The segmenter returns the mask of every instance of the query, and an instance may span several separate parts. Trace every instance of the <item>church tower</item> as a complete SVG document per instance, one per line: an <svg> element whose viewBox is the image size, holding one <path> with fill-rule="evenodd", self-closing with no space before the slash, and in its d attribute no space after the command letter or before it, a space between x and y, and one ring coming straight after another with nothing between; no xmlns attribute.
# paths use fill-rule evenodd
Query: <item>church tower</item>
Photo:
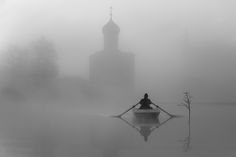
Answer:
<svg viewBox="0 0 236 157"><path fill-rule="evenodd" d="M109 21L105 25L102 30L104 38L104 46L103 50L95 53L90 56L90 80L91 84L95 85L99 90L103 90L103 92L115 93L134 92L134 63L135 65L134 56L132 53L124 52L119 49L119 37L120 29L118 25L114 22L112 16L112 11Z"/></svg>
<svg viewBox="0 0 236 157"><path fill-rule="evenodd" d="M119 26L113 21L112 16L112 14L110 18L110 19L107 24L103 27L104 43L104 50L107 51L112 51L116 50L117 52L118 48L119 36L120 30Z"/></svg>

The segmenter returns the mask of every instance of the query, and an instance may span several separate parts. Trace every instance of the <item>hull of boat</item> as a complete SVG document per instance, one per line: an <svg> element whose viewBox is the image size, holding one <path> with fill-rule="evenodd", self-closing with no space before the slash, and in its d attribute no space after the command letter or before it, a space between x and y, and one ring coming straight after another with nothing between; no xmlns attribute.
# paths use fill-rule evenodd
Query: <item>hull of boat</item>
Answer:
<svg viewBox="0 0 236 157"><path fill-rule="evenodd" d="M159 117L158 119L160 112L160 110L158 109L135 109L133 110L134 118L135 119L133 119L135 123L139 123L140 125L140 123L147 124L158 123L159 121Z"/></svg>

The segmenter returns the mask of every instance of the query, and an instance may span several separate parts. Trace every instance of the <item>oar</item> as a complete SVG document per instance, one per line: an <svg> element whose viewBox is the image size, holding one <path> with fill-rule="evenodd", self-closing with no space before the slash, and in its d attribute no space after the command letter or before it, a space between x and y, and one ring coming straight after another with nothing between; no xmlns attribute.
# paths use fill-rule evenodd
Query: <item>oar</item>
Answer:
<svg viewBox="0 0 236 157"><path fill-rule="evenodd" d="M124 112L119 115L113 116L114 117L118 117L119 118L132 109L138 105L140 103L138 103L134 105L130 108Z"/></svg>
<svg viewBox="0 0 236 157"><path fill-rule="evenodd" d="M139 132L140 131L139 128L138 128L134 125L125 119L121 117L118 118L120 119L130 126L135 129Z"/></svg>
<svg viewBox="0 0 236 157"><path fill-rule="evenodd" d="M151 129L151 133L152 132L156 129L160 127L166 123L171 119L173 118L171 117L169 117L169 118L162 122L157 126Z"/></svg>
<svg viewBox="0 0 236 157"><path fill-rule="evenodd" d="M173 117L175 116L171 114L163 109L159 106L153 103L151 103L161 110L167 114L171 117Z"/></svg>

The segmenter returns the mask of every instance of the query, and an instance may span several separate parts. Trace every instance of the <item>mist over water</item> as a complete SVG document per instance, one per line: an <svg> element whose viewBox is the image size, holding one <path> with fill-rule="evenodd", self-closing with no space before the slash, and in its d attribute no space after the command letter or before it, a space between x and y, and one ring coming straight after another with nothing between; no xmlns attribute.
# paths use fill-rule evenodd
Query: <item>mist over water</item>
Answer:
<svg viewBox="0 0 236 157"><path fill-rule="evenodd" d="M233 2L224 2L220 0L212 2L200 1L190 1L182 0L177 2L172 0L167 2L162 1L158 2L131 1L127 2L121 1L114 1L110 2L106 1L97 2L81 0L82 1L46 0L39 1L35 0L32 1L28 0L18 1L10 0L1 2L1 37L0 41L2 50L1 59L4 58L4 51L11 45L25 45L43 36L52 42L58 54L58 65L62 76L70 75L74 76L78 76L85 79L89 78L89 56L103 49L103 39L102 28L109 19L109 7L113 4L113 18L120 28L120 49L126 52L132 52L135 56L135 79L136 87L141 91L145 90L155 92L155 96L163 101L168 101L175 102L180 97L180 93L187 89L191 90L197 98L199 102L234 102L235 84L235 72L234 68L235 64L235 31Z"/></svg>
<svg viewBox="0 0 236 157"><path fill-rule="evenodd" d="M0 156L58 157L87 156L109 157L138 156L219 156L235 157L235 137L236 127L234 127L236 94L236 60L234 10L235 2L219 0L211 1L199 0L141 1L129 0L110 1L104 0L99 1L85 0L0 0L0 144ZM170 119L168 115L162 111L157 122L136 124L132 110L123 115L123 119L110 117L122 113L139 102L143 97L144 93L148 93L152 102L159 105L166 111L179 117ZM189 91L192 97L191 122L188 116L188 109L178 106L183 100L183 91Z"/></svg>

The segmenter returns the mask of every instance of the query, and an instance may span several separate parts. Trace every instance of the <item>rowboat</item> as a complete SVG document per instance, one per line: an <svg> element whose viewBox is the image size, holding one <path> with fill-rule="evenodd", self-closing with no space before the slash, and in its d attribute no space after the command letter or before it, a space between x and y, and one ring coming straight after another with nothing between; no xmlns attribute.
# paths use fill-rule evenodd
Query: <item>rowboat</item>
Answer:
<svg viewBox="0 0 236 157"><path fill-rule="evenodd" d="M157 118L159 116L160 112L160 110L158 109L140 109L134 108L133 111L133 113L135 117L150 118Z"/></svg>
<svg viewBox="0 0 236 157"><path fill-rule="evenodd" d="M159 117L158 119L160 112L160 110L158 109L140 109L134 108L133 111L134 117L133 121L136 123L140 123L138 124L142 123L144 124L157 123L159 121Z"/></svg>

